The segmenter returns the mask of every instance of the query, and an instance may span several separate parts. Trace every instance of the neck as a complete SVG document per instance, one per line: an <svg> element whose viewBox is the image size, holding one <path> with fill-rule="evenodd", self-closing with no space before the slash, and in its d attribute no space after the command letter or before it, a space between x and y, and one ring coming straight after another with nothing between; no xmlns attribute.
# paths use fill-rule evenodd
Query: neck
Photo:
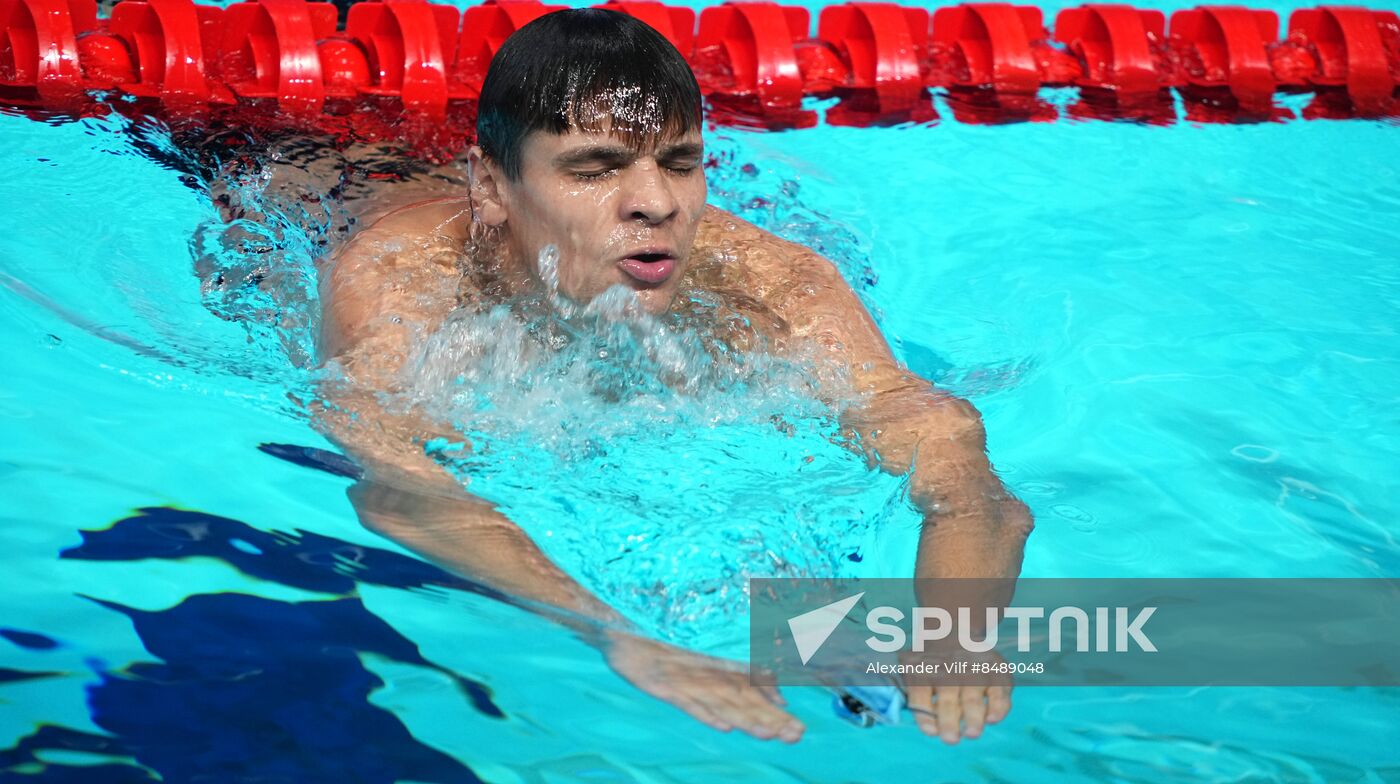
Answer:
<svg viewBox="0 0 1400 784"><path fill-rule="evenodd" d="M539 290L540 285L533 272L533 263L528 263L515 252L504 231L499 227L488 227L473 216L471 227L464 245L464 254L471 260L470 276L477 289L490 301L499 302L518 297Z"/></svg>

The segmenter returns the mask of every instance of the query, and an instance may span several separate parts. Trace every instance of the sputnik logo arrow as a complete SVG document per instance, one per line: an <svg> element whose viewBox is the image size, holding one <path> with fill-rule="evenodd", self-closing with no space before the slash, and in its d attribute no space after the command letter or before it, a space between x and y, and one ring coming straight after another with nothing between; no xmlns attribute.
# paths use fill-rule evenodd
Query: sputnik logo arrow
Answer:
<svg viewBox="0 0 1400 784"><path fill-rule="evenodd" d="M803 665L807 663L846 617L850 610L863 596L864 591L857 594L803 614L789 618L788 624Z"/></svg>

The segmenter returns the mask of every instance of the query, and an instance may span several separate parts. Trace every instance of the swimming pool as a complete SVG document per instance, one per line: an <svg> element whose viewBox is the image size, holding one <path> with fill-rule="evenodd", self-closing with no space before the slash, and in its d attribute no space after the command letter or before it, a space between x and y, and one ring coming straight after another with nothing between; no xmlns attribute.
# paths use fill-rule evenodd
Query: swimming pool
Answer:
<svg viewBox="0 0 1400 784"><path fill-rule="evenodd" d="M296 299L314 243L286 227L339 221L334 203L289 216L252 215L269 233L238 238L242 261L271 252L286 257L242 272L279 272L279 300L221 300L208 286L218 272L191 262L216 215L207 195L185 182L169 131L113 118L46 124L0 115L4 165L0 313L10 374L2 393L5 594L0 599L0 769L8 780L197 780L493 781L1388 781L1400 774L1393 689L1019 689L1010 718L978 740L947 748L907 727L859 731L832 717L825 692L786 691L808 733L792 748L714 732L632 690L564 629L488 598L358 527L343 493L349 481L299 447L327 447L285 395L305 380L294 359L305 346L307 306ZM1104 122L812 129L772 135L717 129L706 140L726 161L711 171L712 201L766 227L840 257L912 369L973 400L985 416L993 461L1037 517L1024 576L1397 576L1397 490L1400 291L1400 151L1393 123L1360 121L1154 127ZM821 483L844 492L795 518L861 553L860 569L896 568L913 531L900 509L882 507L893 488L829 451ZM797 483L774 484L791 456L736 427L695 447L700 467L729 447L740 509L771 518L805 496ZM701 553L598 570L587 579L624 585L661 572L698 580L709 564ZM573 540L557 551L581 570L600 553ZM655 616L658 629L705 608L734 609L712 600ZM881 532L833 526L861 516L886 523ZM247 203L288 210L291 202L255 191ZM632 459L679 454L664 441Z"/></svg>

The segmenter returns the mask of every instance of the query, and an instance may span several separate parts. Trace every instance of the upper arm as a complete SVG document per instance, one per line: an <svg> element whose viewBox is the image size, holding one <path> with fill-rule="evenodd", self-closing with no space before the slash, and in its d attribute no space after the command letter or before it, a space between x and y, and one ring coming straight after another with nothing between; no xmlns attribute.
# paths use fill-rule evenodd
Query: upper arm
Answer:
<svg viewBox="0 0 1400 784"><path fill-rule="evenodd" d="M735 227L723 232L713 228L704 238L707 243L740 245L750 277L747 287L754 291L786 326L787 342L815 352L818 356L847 368L857 392L874 392L919 381L900 366L870 313L833 262L805 246L789 241L713 207L707 223L722 223Z"/></svg>
<svg viewBox="0 0 1400 784"><path fill-rule="evenodd" d="M776 303L794 335L805 340L824 357L837 362L847 369L857 392L873 393L908 384L914 379L896 360L884 336L868 310L834 263L809 249L793 243L787 243L787 259L784 265L802 280Z"/></svg>
<svg viewBox="0 0 1400 784"><path fill-rule="evenodd" d="M745 258L755 279L748 285L765 293L764 300L787 326L789 342L803 346L820 358L837 364L848 372L854 392L866 395L864 404L848 411L848 418L854 425L901 421L916 430L958 435L959 440L981 443L981 419L974 405L939 388L901 366L869 311L833 262L805 246L785 240L717 209L711 222L723 221L738 227L729 234L746 248Z"/></svg>
<svg viewBox="0 0 1400 784"><path fill-rule="evenodd" d="M996 497L1002 490L986 456L986 433L979 413L971 403L936 387L899 365L876 322L834 263L809 248L787 241L729 216L739 227L736 232L748 249L752 289L765 291L764 300L787 325L789 337L848 370L855 391L864 397L842 411L841 423L861 434L855 441L882 469L898 474L912 471L911 496L921 503L938 503L944 512L958 512L980 499Z"/></svg>

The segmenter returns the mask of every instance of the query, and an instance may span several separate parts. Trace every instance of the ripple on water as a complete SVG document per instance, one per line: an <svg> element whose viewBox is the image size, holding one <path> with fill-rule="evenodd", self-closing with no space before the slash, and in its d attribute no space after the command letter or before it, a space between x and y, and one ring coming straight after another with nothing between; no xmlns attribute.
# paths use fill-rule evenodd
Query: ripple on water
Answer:
<svg viewBox="0 0 1400 784"><path fill-rule="evenodd" d="M1267 750L1255 750L1243 745L1179 735L1150 735L1121 724L1104 725L1082 724L1070 729L1047 724L1034 731L1038 741L1063 751L1075 761L1075 771L1089 780L1157 784L1180 782L1184 784L1206 781L1294 782L1311 784L1338 781L1365 781L1368 775L1365 769L1336 760Z"/></svg>
<svg viewBox="0 0 1400 784"><path fill-rule="evenodd" d="M1271 463L1276 461L1280 455L1278 451L1266 446L1254 444L1240 444L1231 449L1232 454L1244 460L1255 463Z"/></svg>

